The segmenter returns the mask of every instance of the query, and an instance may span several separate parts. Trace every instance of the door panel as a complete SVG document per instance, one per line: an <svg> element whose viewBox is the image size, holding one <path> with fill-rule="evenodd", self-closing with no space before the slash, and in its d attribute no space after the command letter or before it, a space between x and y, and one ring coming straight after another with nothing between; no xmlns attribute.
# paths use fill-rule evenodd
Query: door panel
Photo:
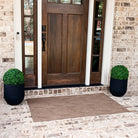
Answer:
<svg viewBox="0 0 138 138"><path fill-rule="evenodd" d="M61 43L62 39L62 20L63 22L62 14L48 14L48 50L47 48L48 52L48 66L47 64L48 69L48 73L62 73L62 47Z"/></svg>
<svg viewBox="0 0 138 138"><path fill-rule="evenodd" d="M57 0L59 1L53 1L43 0L42 21L43 25L47 27L45 31L42 32L46 34L45 52L44 50L42 53L43 67L43 86L52 85L78 84L84 84L85 69L86 53L87 37L88 5L88 0L82 0L82 5L80 0L78 3L71 0L69 4L63 1Z"/></svg>
<svg viewBox="0 0 138 138"><path fill-rule="evenodd" d="M69 74L71 75L65 74L60 75L62 74L53 74L49 75L48 73L47 78L48 78L47 81L47 85L59 85L74 84L79 84L80 82L80 74Z"/></svg>
<svg viewBox="0 0 138 138"><path fill-rule="evenodd" d="M82 16L80 15L69 15L68 18L68 45L67 52L68 50L67 61L67 71L68 73L75 72L80 72L81 60L81 45L82 41L81 36L82 28L81 30L82 26Z"/></svg>

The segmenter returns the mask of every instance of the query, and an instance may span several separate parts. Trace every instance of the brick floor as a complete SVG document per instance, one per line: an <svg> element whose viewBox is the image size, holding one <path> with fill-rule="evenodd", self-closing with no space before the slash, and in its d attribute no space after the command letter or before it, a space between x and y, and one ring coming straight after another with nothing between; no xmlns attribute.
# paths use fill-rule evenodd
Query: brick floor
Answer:
<svg viewBox="0 0 138 138"><path fill-rule="evenodd" d="M138 138L138 96L134 96L129 94L121 98L117 98L110 95L110 94L106 92L104 93L108 95L117 102L124 106L125 107L132 112L126 113L113 114L109 115L93 116L77 118L60 120L45 122L33 122L29 108L26 100L24 100L22 104L18 106L11 106L7 105L3 98L0 99L0 138L126 138L124 137L129 138L127 137L134 138ZM24 99L31 98L26 96L26 98ZM94 95L94 92L90 93ZM37 97L35 94L35 98Z"/></svg>

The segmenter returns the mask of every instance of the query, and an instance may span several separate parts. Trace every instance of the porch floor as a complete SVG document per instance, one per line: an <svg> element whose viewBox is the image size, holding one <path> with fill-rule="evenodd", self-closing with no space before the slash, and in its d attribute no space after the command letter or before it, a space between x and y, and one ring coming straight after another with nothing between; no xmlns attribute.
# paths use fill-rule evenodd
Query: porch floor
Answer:
<svg viewBox="0 0 138 138"><path fill-rule="evenodd" d="M54 138L101 138L99 137L112 138L116 137L119 138L123 138L127 137L134 138L138 138L138 96L134 96L130 94L120 98L112 97L109 93L105 92L104 93L123 106L131 112L115 114L111 114L96 116L83 117L70 119L59 120L53 121L37 122L33 122L28 104L26 100L28 97L24 100L22 104L18 106L11 106L7 105L3 98L1 96L0 101L0 138Z"/></svg>

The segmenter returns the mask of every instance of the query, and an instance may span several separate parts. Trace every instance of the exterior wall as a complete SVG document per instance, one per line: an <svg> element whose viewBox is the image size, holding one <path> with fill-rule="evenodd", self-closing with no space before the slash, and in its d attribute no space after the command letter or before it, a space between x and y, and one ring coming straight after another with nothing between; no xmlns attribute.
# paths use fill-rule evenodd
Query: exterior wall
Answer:
<svg viewBox="0 0 138 138"><path fill-rule="evenodd" d="M116 0L115 3L115 9L114 22L113 35L112 54L112 66L120 64L127 66L130 72L129 82L128 87L128 91L132 92L130 93L137 92L138 92L138 1L136 0Z"/></svg>
<svg viewBox="0 0 138 138"><path fill-rule="evenodd" d="M2 80L4 72L10 68L14 67L14 60L15 54L14 50L15 52L14 45L14 25L13 8L13 0L0 0L0 88L2 88ZM1 95L1 91L0 93Z"/></svg>
<svg viewBox="0 0 138 138"><path fill-rule="evenodd" d="M136 0L115 0L115 10L114 23L113 34L112 59L112 63L111 67L118 64L122 64L127 66L130 72L128 90L132 92L136 92L138 88L138 71L137 73L138 67L138 18L138 14L137 16L138 10L138 1ZM2 79L4 72L8 70L10 68L14 67L15 61L15 57L14 36L14 24L13 1L15 0L0 0L0 88L2 88Z"/></svg>

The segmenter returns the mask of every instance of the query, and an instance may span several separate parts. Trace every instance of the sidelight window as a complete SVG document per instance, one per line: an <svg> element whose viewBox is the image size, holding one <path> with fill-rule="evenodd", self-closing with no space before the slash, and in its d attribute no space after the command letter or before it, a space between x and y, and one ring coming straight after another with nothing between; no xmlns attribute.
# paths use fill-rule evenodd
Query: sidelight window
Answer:
<svg viewBox="0 0 138 138"><path fill-rule="evenodd" d="M24 0L24 15L33 15L33 0Z"/></svg>
<svg viewBox="0 0 138 138"><path fill-rule="evenodd" d="M91 72L91 83L100 83L102 62L102 56L103 46L104 34L104 30L105 14L105 5L106 0L95 0L94 3L94 11L93 26L93 30L92 43L93 41L92 46L92 55ZM97 77L94 77L95 76Z"/></svg>
<svg viewBox="0 0 138 138"><path fill-rule="evenodd" d="M100 70L100 61L102 53L103 41L104 25L104 18L103 14L105 9L104 7L105 3L105 0L95 0L95 7L94 22L94 26L93 39L92 54L92 72L99 72Z"/></svg>
<svg viewBox="0 0 138 138"><path fill-rule="evenodd" d="M37 21L36 10L36 1L38 0L22 0L22 32L23 43L22 41L23 47L23 70L26 78L28 78L32 81L30 81L34 86L36 81L36 79L35 81L37 71L36 70L36 54L37 50L36 45L37 47L36 40Z"/></svg>

